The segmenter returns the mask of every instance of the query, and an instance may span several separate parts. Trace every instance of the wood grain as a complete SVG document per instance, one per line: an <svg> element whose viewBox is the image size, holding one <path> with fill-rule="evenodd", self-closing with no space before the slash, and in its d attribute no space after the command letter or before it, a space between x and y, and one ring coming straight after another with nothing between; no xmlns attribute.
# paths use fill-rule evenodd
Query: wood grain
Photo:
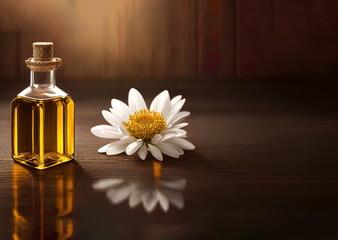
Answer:
<svg viewBox="0 0 338 240"><path fill-rule="evenodd" d="M9 100L1 100L0 130L0 239L10 239L15 233L23 239L56 239L61 236L71 239L241 239L256 238L279 239L336 239L338 187L338 164L336 150L338 135L338 118L334 90L327 89L320 99L315 97L318 89L282 83L251 85L247 83L210 85L196 81L194 87L168 84L171 95L182 94L188 99L184 109L193 112L189 118L188 139L196 145L196 150L189 152L179 159L164 158L161 168L161 180L172 181L185 179L187 186L180 191L185 201L181 210L171 202L167 214L158 205L152 213L147 213L142 205L130 209L128 199L113 205L104 192L95 191L91 185L99 179L106 178L124 179L125 183L150 184L159 184L154 177L153 161L151 157L143 162L135 156L120 155L112 156L97 153L97 148L110 141L95 137L89 131L92 126L105 123L99 112L109 107L111 97L117 97L126 102L128 88L122 85L103 85L107 82L96 82L97 87L84 84L79 88L68 86L76 104L76 161L43 171L33 170L14 163L10 157ZM157 86L149 87L139 84L140 88L148 101L161 89Z"/></svg>

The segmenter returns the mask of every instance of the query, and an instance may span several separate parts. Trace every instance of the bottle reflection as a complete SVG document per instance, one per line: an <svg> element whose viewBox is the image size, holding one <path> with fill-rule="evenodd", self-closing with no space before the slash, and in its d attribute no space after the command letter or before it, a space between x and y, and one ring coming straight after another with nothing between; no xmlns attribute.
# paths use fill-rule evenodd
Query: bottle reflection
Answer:
<svg viewBox="0 0 338 240"><path fill-rule="evenodd" d="M146 212L150 213L154 211L158 204L164 212L168 212L170 204L179 209L184 209L184 199L182 191L186 188L186 179L170 180L163 180L161 176L161 162L153 161L153 178L149 180L128 180L120 178L112 178L100 179L93 184L93 189L100 191L105 191L108 198L114 205L121 203L127 200L130 208L134 208L142 204Z"/></svg>
<svg viewBox="0 0 338 240"><path fill-rule="evenodd" d="M27 168L18 164L13 164L13 181L12 185L13 193L13 204L12 208L13 216L13 239L70 239L73 234L73 218L70 216L73 209L74 173L74 163L69 163L61 168L57 168L51 169L45 172Z"/></svg>

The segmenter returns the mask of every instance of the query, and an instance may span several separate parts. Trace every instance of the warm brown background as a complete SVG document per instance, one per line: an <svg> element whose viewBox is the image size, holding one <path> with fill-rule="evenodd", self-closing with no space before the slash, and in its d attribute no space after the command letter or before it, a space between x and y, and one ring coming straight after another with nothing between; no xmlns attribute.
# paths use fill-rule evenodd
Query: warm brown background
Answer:
<svg viewBox="0 0 338 240"><path fill-rule="evenodd" d="M202 78L241 79L290 79L295 80L308 79L334 79L338 72L338 1L334 0L118 0L103 0L99 1L77 0L43 1L39 0L23 1L1 0L0 5L0 79L12 79L29 78L23 61L31 56L31 44L35 41L53 41L55 45L55 55L62 57L65 63L58 74L64 79L96 78L94 79L131 78L163 79L174 78L183 79Z"/></svg>
<svg viewBox="0 0 338 240"><path fill-rule="evenodd" d="M16 236L33 239L59 239L66 233L73 239L144 239L148 240L197 239L337 239L338 211L338 167L337 154L338 128L337 83L335 79L338 74L338 0L110 0L91 1L87 0L27 1L0 0L0 78L1 82L0 99L0 239L10 239ZM181 94L187 99L183 109L192 113L188 120L188 140L196 145L196 149L185 153L179 160L165 157L162 166L162 180L186 179L187 185L183 192L185 208L180 210L172 206L166 215L159 207L150 215L141 206L131 210L127 201L113 206L104 193L93 191L92 184L100 178L126 178L142 183L153 177L153 159L149 156L146 161L140 161L137 156L97 154L97 149L111 140L98 138L91 134L90 127L106 123L101 115L101 109L109 109L112 97L126 101L129 87L140 89L148 104L162 89L169 89L171 97ZM76 109L76 155L74 162L39 172L22 167L11 160L10 134L10 100L28 85L29 72L23 61L32 55L32 41L54 41L56 54L64 59L64 64L58 71L58 85L74 98ZM66 196L71 196L68 206L73 209L66 215L59 215L55 204L67 200ZM74 191L54 182L60 180L74 187ZM60 197L61 189L68 195ZM70 223L67 228L59 223Z"/></svg>

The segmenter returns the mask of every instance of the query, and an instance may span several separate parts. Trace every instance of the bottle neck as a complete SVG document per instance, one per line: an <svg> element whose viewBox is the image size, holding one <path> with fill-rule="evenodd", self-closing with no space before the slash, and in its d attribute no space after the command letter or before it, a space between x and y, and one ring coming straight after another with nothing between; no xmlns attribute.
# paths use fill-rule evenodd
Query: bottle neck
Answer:
<svg viewBox="0 0 338 240"><path fill-rule="evenodd" d="M38 72L31 70L30 73L30 87L33 88L53 88L56 86L55 81L55 71L43 72Z"/></svg>

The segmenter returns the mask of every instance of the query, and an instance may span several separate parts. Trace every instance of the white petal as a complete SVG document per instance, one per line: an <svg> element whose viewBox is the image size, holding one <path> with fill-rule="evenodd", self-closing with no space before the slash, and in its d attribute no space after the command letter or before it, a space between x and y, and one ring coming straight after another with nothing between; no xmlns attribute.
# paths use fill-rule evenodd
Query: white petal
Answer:
<svg viewBox="0 0 338 240"><path fill-rule="evenodd" d="M93 183L92 187L96 190L102 190L119 185L120 184L124 181L123 179L115 178L108 178L106 179L101 179Z"/></svg>
<svg viewBox="0 0 338 240"><path fill-rule="evenodd" d="M129 92L128 98L128 102L131 113L133 114L137 111L145 109L147 109L146 103L145 102L142 96L136 89L132 88L131 88Z"/></svg>
<svg viewBox="0 0 338 240"><path fill-rule="evenodd" d="M178 135L185 135L188 133L184 130L179 128L172 128L171 127L170 132L174 132Z"/></svg>
<svg viewBox="0 0 338 240"><path fill-rule="evenodd" d="M161 98L164 91L160 93L159 93L153 100L150 106L149 110L151 111L155 111L159 108L158 107L160 99Z"/></svg>
<svg viewBox="0 0 338 240"><path fill-rule="evenodd" d="M105 153L106 152L112 147L116 144L116 142L112 142L112 143L107 144L98 149L98 152L101 153Z"/></svg>
<svg viewBox="0 0 338 240"><path fill-rule="evenodd" d="M162 133L165 137L166 134L170 134L174 133L176 137L182 137L186 135L188 133L185 130L177 128L172 128L168 129L162 132ZM169 139L169 137L165 138L164 139L164 141L162 138L161 142L165 141L167 139Z"/></svg>
<svg viewBox="0 0 338 240"><path fill-rule="evenodd" d="M175 128L181 128L185 127L189 125L188 123L180 123L172 127Z"/></svg>
<svg viewBox="0 0 338 240"><path fill-rule="evenodd" d="M139 155L140 159L145 160L148 152L148 150L145 144L143 144L143 145L138 152L138 157Z"/></svg>
<svg viewBox="0 0 338 240"><path fill-rule="evenodd" d="M160 143L156 145L160 150L163 153L171 157L175 158L179 158L179 154L177 150L168 144L162 143Z"/></svg>
<svg viewBox="0 0 338 240"><path fill-rule="evenodd" d="M113 114L111 112L104 110L103 109L102 114L105 120L109 123L114 126L117 126L121 124L120 120L115 118Z"/></svg>
<svg viewBox="0 0 338 240"><path fill-rule="evenodd" d="M149 191L141 197L142 202L145 209L148 213L152 212L156 207L158 200L158 196L157 191Z"/></svg>
<svg viewBox="0 0 338 240"><path fill-rule="evenodd" d="M119 125L121 125L122 122L124 122L128 121L129 117L126 121L123 115L119 112L115 110L112 108L109 109L111 113L112 113L114 118L120 123Z"/></svg>
<svg viewBox="0 0 338 240"><path fill-rule="evenodd" d="M112 99L111 104L113 108L114 109L122 114L124 118L124 121L128 121L129 117L130 113L131 114L128 106L123 102L117 99Z"/></svg>
<svg viewBox="0 0 338 240"><path fill-rule="evenodd" d="M181 138L172 138L167 141L169 142L176 145L184 150L191 150L195 149L195 146L193 144L186 140Z"/></svg>
<svg viewBox="0 0 338 240"><path fill-rule="evenodd" d="M168 212L169 208L169 202L168 198L164 195L166 194L161 193L161 191L158 191L158 197L159 203L161 207L164 211L164 212Z"/></svg>
<svg viewBox="0 0 338 240"><path fill-rule="evenodd" d="M116 133L117 128L107 125L99 125L92 128L91 127L91 131L95 136L103 138L116 139L121 137L121 136L117 131Z"/></svg>
<svg viewBox="0 0 338 240"><path fill-rule="evenodd" d="M125 126L123 125L121 125L117 127L118 132L122 135L125 136L130 136L126 129L125 130Z"/></svg>
<svg viewBox="0 0 338 240"><path fill-rule="evenodd" d="M117 132L117 127L111 126L112 125L108 125L102 124L104 125L98 125L94 127L100 127L100 129L105 130L116 132Z"/></svg>
<svg viewBox="0 0 338 240"><path fill-rule="evenodd" d="M124 143L129 143L127 144L137 141L137 139L133 137L129 136L125 136L121 138L120 141Z"/></svg>
<svg viewBox="0 0 338 240"><path fill-rule="evenodd" d="M174 105L182 99L182 96L180 95L176 96L171 100L171 106L173 106Z"/></svg>
<svg viewBox="0 0 338 240"><path fill-rule="evenodd" d="M166 119L169 112L170 112L171 108L170 103L170 99L169 92L165 92L164 97L163 97L159 107L158 111L162 113L163 118Z"/></svg>
<svg viewBox="0 0 338 240"><path fill-rule="evenodd" d="M187 137L186 133L182 134L177 134L176 137L182 138L186 138Z"/></svg>
<svg viewBox="0 0 338 240"><path fill-rule="evenodd" d="M161 142L163 142L171 138L176 136L176 133L174 132L167 132L163 134L163 139L162 137Z"/></svg>
<svg viewBox="0 0 338 240"><path fill-rule="evenodd" d="M166 118L167 113L170 111L170 99L169 92L166 90L165 90L156 96L152 103L150 107L150 110L153 111L161 112L163 117Z"/></svg>
<svg viewBox="0 0 338 240"><path fill-rule="evenodd" d="M169 93L168 91L164 91L163 96L160 100L158 108L158 112L161 112L164 119L166 119L167 115L171 109L170 102L170 98Z"/></svg>
<svg viewBox="0 0 338 240"><path fill-rule="evenodd" d="M175 115L174 115L172 119L168 119L167 123L173 125L176 123L180 122L179 121L184 119L184 118L189 116L190 114L191 113L187 111L183 111L181 112L180 112Z"/></svg>
<svg viewBox="0 0 338 240"><path fill-rule="evenodd" d="M126 153L127 155L131 155L135 153L142 145L143 143L142 139L138 139L138 140L134 142L129 144L126 149Z"/></svg>
<svg viewBox="0 0 338 240"><path fill-rule="evenodd" d="M113 143L115 144L109 148L106 154L109 155L116 155L121 153L125 151L127 144L123 143L119 141Z"/></svg>
<svg viewBox="0 0 338 240"><path fill-rule="evenodd" d="M174 148L178 151L179 155L183 155L184 153L184 151L178 146L174 144L166 142L168 144Z"/></svg>
<svg viewBox="0 0 338 240"><path fill-rule="evenodd" d="M151 153L157 160L162 161L163 159L163 157L161 151L155 146L151 144L148 144L149 149Z"/></svg>
<svg viewBox="0 0 338 240"><path fill-rule="evenodd" d="M158 134L157 134L153 136L151 140L151 143L155 145L161 141L162 137L162 135Z"/></svg>
<svg viewBox="0 0 338 240"><path fill-rule="evenodd" d="M174 117L173 116L177 114L182 108L186 100L184 99L180 101L173 106L171 108L167 115L165 120L169 121L170 120Z"/></svg>

